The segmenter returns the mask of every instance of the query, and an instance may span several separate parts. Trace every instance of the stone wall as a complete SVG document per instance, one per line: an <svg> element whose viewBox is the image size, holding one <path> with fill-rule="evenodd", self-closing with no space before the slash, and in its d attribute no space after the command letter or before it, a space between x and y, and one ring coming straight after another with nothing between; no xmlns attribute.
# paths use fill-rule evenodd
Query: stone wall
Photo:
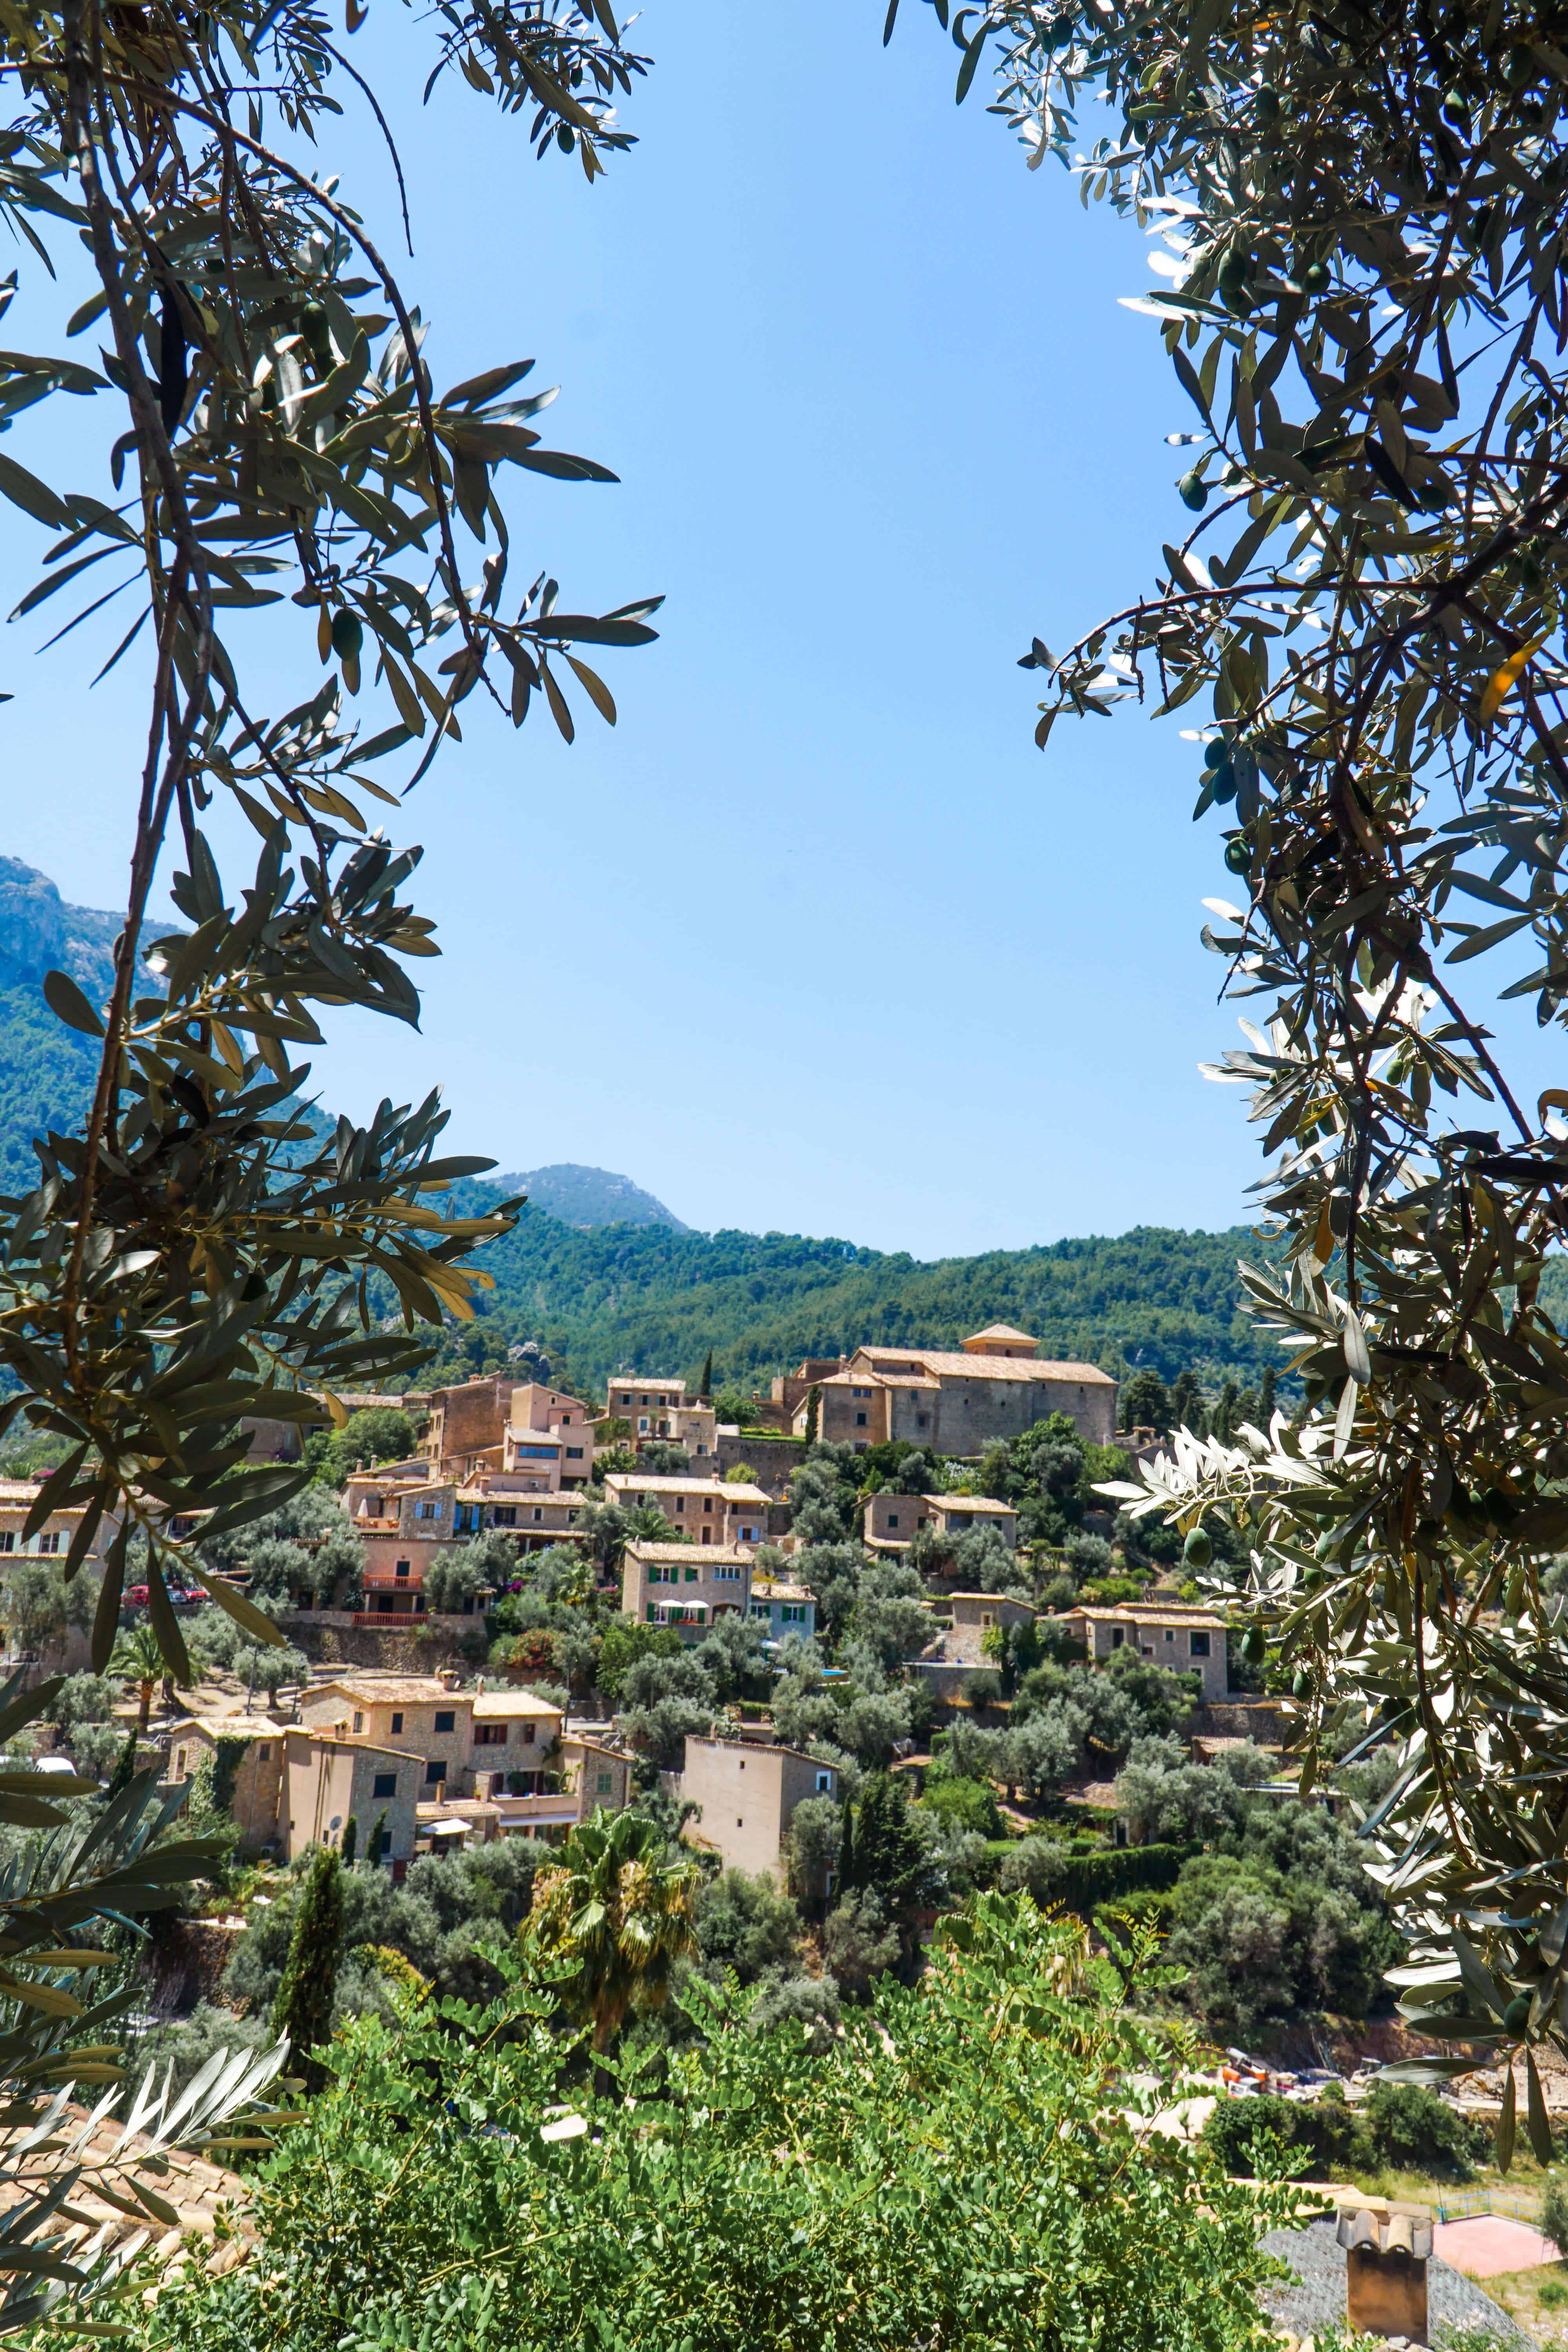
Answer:
<svg viewBox="0 0 1568 2352"><path fill-rule="evenodd" d="M785 1437L771 1438L734 1434L721 1431L717 1438L717 1475L723 1479L732 1468L743 1464L751 1466L755 1483L776 1500L783 1498L789 1479L802 1464L806 1449L802 1444Z"/></svg>

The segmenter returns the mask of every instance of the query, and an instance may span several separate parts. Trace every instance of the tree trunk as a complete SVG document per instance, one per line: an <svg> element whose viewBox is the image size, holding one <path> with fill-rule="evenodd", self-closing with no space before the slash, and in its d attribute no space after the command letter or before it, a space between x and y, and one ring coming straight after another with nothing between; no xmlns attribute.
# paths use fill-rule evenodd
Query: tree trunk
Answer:
<svg viewBox="0 0 1568 2352"><path fill-rule="evenodd" d="M145 1734L149 1724L150 1711L154 1685L153 1681L143 1679L139 1687L139 1706L138 1731Z"/></svg>

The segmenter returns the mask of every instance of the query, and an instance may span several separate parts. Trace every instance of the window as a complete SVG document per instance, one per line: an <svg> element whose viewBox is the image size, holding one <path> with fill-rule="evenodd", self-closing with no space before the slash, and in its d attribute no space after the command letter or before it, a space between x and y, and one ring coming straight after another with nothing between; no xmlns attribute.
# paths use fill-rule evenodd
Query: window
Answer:
<svg viewBox="0 0 1568 2352"><path fill-rule="evenodd" d="M619 1402L625 1406L629 1406L632 1402L632 1397L628 1394L622 1394L619 1399Z"/></svg>
<svg viewBox="0 0 1568 2352"><path fill-rule="evenodd" d="M1125 1633L1123 1628L1120 1626L1112 1626L1110 1633L1110 1645L1113 1650L1122 1646L1125 1639Z"/></svg>
<svg viewBox="0 0 1568 2352"><path fill-rule="evenodd" d="M1173 1644L1174 1640L1173 1631L1167 1629L1164 1634L1164 1640L1167 1644Z"/></svg>
<svg viewBox="0 0 1568 2352"><path fill-rule="evenodd" d="M376 1853L374 1858L379 1861L389 1855L392 1845L392 1834L389 1830L384 1829L380 1832Z"/></svg>
<svg viewBox="0 0 1568 2352"><path fill-rule="evenodd" d="M713 1533L712 1528L705 1526L701 1532L701 1541L704 1546L711 1545L713 1541Z"/></svg>
<svg viewBox="0 0 1568 2352"><path fill-rule="evenodd" d="M699 1570L694 1567L689 1567L684 1570L685 1581L689 1583L699 1580Z"/></svg>
<svg viewBox="0 0 1568 2352"><path fill-rule="evenodd" d="M523 1723L521 1727L521 1745L533 1744L535 1738L535 1725L531 1721Z"/></svg>
<svg viewBox="0 0 1568 2352"><path fill-rule="evenodd" d="M439 1504L434 1500L422 1500L417 1504L416 1516L418 1520L429 1520L437 1518L439 1514Z"/></svg>
<svg viewBox="0 0 1568 2352"><path fill-rule="evenodd" d="M372 1790L373 1800L383 1800L395 1798L397 1782L395 1772L380 1772L374 1776Z"/></svg>
<svg viewBox="0 0 1568 2352"><path fill-rule="evenodd" d="M434 1719L434 1731L436 1735L449 1734L455 1729L455 1710L437 1710Z"/></svg>
<svg viewBox="0 0 1568 2352"><path fill-rule="evenodd" d="M396 1560L395 1572L396 1577L400 1579L405 1579L409 1576L411 1569L410 1559L405 1559Z"/></svg>
<svg viewBox="0 0 1568 2352"><path fill-rule="evenodd" d="M646 1406L649 1404L650 1399L648 1395L639 1395L637 1402L639 1405Z"/></svg>
<svg viewBox="0 0 1568 2352"><path fill-rule="evenodd" d="M737 1816L736 1821L737 1829L743 1828L744 1824L743 1821L743 1817Z"/></svg>
<svg viewBox="0 0 1568 2352"><path fill-rule="evenodd" d="M819 1770L815 1778L817 1793L831 1793L833 1786L833 1775L831 1770Z"/></svg>
<svg viewBox="0 0 1568 2352"><path fill-rule="evenodd" d="M1207 1658L1210 1654L1210 1633L1206 1631L1193 1631L1190 1635L1190 1654L1195 1658Z"/></svg>
<svg viewBox="0 0 1568 2352"><path fill-rule="evenodd" d="M477 1723L474 1729L474 1743L476 1747L503 1746L507 1744L509 1727L505 1722L490 1723Z"/></svg>
<svg viewBox="0 0 1568 2352"><path fill-rule="evenodd" d="M919 1413L917 1417L917 1426L923 1431L928 1425L928 1416L924 1413Z"/></svg>
<svg viewBox="0 0 1568 2352"><path fill-rule="evenodd" d="M682 1495L676 1497L674 1506L675 1511L678 1515L684 1513L686 1507L686 1496Z"/></svg>
<svg viewBox="0 0 1568 2352"><path fill-rule="evenodd" d="M426 1769L425 1779L427 1785L444 1783L447 1773L447 1763L445 1759L432 1759L427 1761Z"/></svg>
<svg viewBox="0 0 1568 2352"><path fill-rule="evenodd" d="M780 1612L782 1623L805 1622L805 1612L803 1604L782 1604Z"/></svg>
<svg viewBox="0 0 1568 2352"><path fill-rule="evenodd" d="M566 1458L572 1460L580 1460L584 1458L584 1448L578 1446L567 1446L566 1451Z"/></svg>
<svg viewBox="0 0 1568 2352"><path fill-rule="evenodd" d="M543 1513L542 1507L535 1506L532 1512L533 1522L537 1524L542 1521Z"/></svg>
<svg viewBox="0 0 1568 2352"><path fill-rule="evenodd" d="M856 1426L860 1427L868 1426L868 1415L864 1412L860 1412L856 1415Z"/></svg>
<svg viewBox="0 0 1568 2352"><path fill-rule="evenodd" d="M186 1776L186 1767L187 1750L182 1748L176 1754L175 1759L174 1779L183 1780Z"/></svg>
<svg viewBox="0 0 1568 2352"><path fill-rule="evenodd" d="M355 1710L353 1718L353 1729L355 1735L363 1732L364 1720L363 1711Z"/></svg>
<svg viewBox="0 0 1568 2352"><path fill-rule="evenodd" d="M715 1580L727 1580L737 1581L741 1580L742 1571L739 1565L730 1564L721 1564L714 1567L712 1573Z"/></svg>
<svg viewBox="0 0 1568 2352"><path fill-rule="evenodd" d="M14 1552L16 1546L16 1538L15 1531L0 1531L0 1554L8 1554Z"/></svg>
<svg viewBox="0 0 1568 2352"><path fill-rule="evenodd" d="M391 1715L391 1736L399 1736L403 1734L404 1728L404 1715L402 1711L395 1711Z"/></svg>
<svg viewBox="0 0 1568 2352"><path fill-rule="evenodd" d="M270 1743L260 1743L258 1748L258 1757L260 1761L269 1761L271 1753Z"/></svg>
<svg viewBox="0 0 1568 2352"><path fill-rule="evenodd" d="M614 1785L613 1770L601 1770L596 1774L595 1784L595 1792L601 1795L612 1793Z"/></svg>
<svg viewBox="0 0 1568 2352"><path fill-rule="evenodd" d="M518 1455L534 1459L552 1460L555 1459L559 1449L553 1445L531 1444L518 1446L515 1450Z"/></svg>
<svg viewBox="0 0 1568 2352"><path fill-rule="evenodd" d="M898 1528L900 1522L898 1513L889 1513L887 1517L887 1528L890 1532Z"/></svg>
<svg viewBox="0 0 1568 2352"><path fill-rule="evenodd" d="M492 1524L499 1528L503 1527L509 1528L516 1526L516 1506L497 1506L492 1508Z"/></svg>
<svg viewBox="0 0 1568 2352"><path fill-rule="evenodd" d="M711 1496L704 1497L704 1513L710 1515L713 1509L713 1500Z"/></svg>
<svg viewBox="0 0 1568 2352"><path fill-rule="evenodd" d="M51 1532L41 1535L38 1539L38 1550L40 1554L48 1555L58 1554L60 1549L62 1538L58 1532Z"/></svg>

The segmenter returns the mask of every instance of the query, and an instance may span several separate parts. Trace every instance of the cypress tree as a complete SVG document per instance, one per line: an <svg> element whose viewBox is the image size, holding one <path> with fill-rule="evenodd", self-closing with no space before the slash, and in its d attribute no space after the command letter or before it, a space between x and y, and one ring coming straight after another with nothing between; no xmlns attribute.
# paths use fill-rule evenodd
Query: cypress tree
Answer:
<svg viewBox="0 0 1568 2352"><path fill-rule="evenodd" d="M805 1437L807 1444L816 1444L818 1435L821 1397L820 1386L813 1385L808 1394Z"/></svg>
<svg viewBox="0 0 1568 2352"><path fill-rule="evenodd" d="M705 1359L699 1391L700 1398L706 1402L710 1399L712 1391L713 1357L710 1349Z"/></svg>
<svg viewBox="0 0 1568 2352"><path fill-rule="evenodd" d="M345 1869L353 1867L357 1856L357 1818L351 1813L345 1822L342 1842L342 1863Z"/></svg>
<svg viewBox="0 0 1568 2352"><path fill-rule="evenodd" d="M126 1788L135 1774L138 1736L133 1728L128 1734L112 1774L104 1792L105 1802L111 1801Z"/></svg>
<svg viewBox="0 0 1568 2352"><path fill-rule="evenodd" d="M1266 1432L1277 1408L1276 1396L1276 1370L1271 1364L1266 1367L1262 1378L1259 1399L1260 1424Z"/></svg>
<svg viewBox="0 0 1568 2352"><path fill-rule="evenodd" d="M331 2040L332 2005L342 1936L342 1863L336 1851L323 1846L315 1850L296 1914L287 1960L272 2016L274 2032L289 2040L295 2071L303 2076L310 2090L320 2090L326 2077L312 2053Z"/></svg>
<svg viewBox="0 0 1568 2352"><path fill-rule="evenodd" d="M379 1864L383 1857L386 1834L387 1815L384 1810L377 1817L373 1828L367 1858L373 1864Z"/></svg>

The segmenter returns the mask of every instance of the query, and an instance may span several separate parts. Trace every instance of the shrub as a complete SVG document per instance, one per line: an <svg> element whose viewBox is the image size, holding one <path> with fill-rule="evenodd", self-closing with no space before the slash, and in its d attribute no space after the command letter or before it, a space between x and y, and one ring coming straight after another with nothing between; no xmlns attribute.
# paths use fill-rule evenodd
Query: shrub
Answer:
<svg viewBox="0 0 1568 2352"><path fill-rule="evenodd" d="M1254 2149L1259 2138L1279 2144L1271 2153L1281 2158L1289 2173L1332 2178L1373 2168L1377 2158L1373 2136L1366 2118L1343 2102L1326 2098L1313 2105L1269 2095L1220 2099L1202 2135L1229 2174L1251 2178L1262 2149Z"/></svg>
<svg viewBox="0 0 1568 2352"><path fill-rule="evenodd" d="M972 1832L986 1839L1001 1839L1005 1834L1005 1827L994 1789L988 1780L969 1778L932 1779L929 1780L921 1801L923 1808L959 1828Z"/></svg>
<svg viewBox="0 0 1568 2352"><path fill-rule="evenodd" d="M1378 2160L1398 2168L1426 2172L1462 2180L1472 2178L1475 2170L1476 2134L1468 2121L1433 2090L1417 2084L1377 2082L1367 2102L1367 2114Z"/></svg>
<svg viewBox="0 0 1568 2352"><path fill-rule="evenodd" d="M1554 2171L1548 2177L1543 2191L1542 2208L1542 2227L1544 2234L1555 2243L1561 2256L1568 2248L1568 2179Z"/></svg>

